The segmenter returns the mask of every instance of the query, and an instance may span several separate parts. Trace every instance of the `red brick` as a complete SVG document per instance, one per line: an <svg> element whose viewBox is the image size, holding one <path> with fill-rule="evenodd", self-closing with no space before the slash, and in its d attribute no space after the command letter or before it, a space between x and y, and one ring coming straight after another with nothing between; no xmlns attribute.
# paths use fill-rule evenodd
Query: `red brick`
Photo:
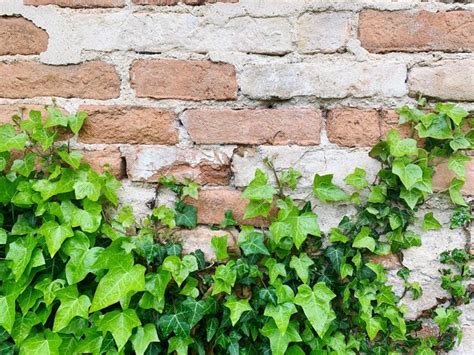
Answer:
<svg viewBox="0 0 474 355"><path fill-rule="evenodd" d="M372 255L368 257L368 261L374 263L380 264L381 265L387 270L394 270L402 267L402 265L399 258L397 254L393 254L383 255L385 256Z"/></svg>
<svg viewBox="0 0 474 355"><path fill-rule="evenodd" d="M176 118L173 112L155 108L132 106L82 106L78 109L87 113L88 117L80 134L80 141L86 143L132 144L178 144L178 133L176 125Z"/></svg>
<svg viewBox="0 0 474 355"><path fill-rule="evenodd" d="M425 11L387 11L365 10L360 13L359 24L359 36L362 46L372 52L379 53L398 51L405 52L435 51L458 52L472 52L474 48L474 12L470 11L431 12Z"/></svg>
<svg viewBox="0 0 474 355"><path fill-rule="evenodd" d="M133 3L137 5L159 5L163 6L176 5L179 3L183 3L189 5L202 5L214 3L236 3L240 0L133 0Z"/></svg>
<svg viewBox="0 0 474 355"><path fill-rule="evenodd" d="M44 105L19 104L17 105L0 105L0 123L12 123L11 118L14 115L21 115L25 118L28 118L29 111L34 110L41 111L44 118L48 114L46 109Z"/></svg>
<svg viewBox="0 0 474 355"><path fill-rule="evenodd" d="M0 55L14 55L18 54L25 55L38 54L45 51L47 49L49 36L46 31L38 27L32 22L22 17L0 17Z"/></svg>
<svg viewBox="0 0 474 355"><path fill-rule="evenodd" d="M103 172L106 165L110 171L113 175L119 179L124 177L124 170L122 166L122 161L121 154L118 148L114 147L107 147L102 150L86 151L83 152L84 156L84 162L85 162L91 165L92 169L98 172Z"/></svg>
<svg viewBox="0 0 474 355"><path fill-rule="evenodd" d="M434 191L443 191L450 187L449 186L451 181L456 175L452 171L448 169L448 164L446 160L440 160L442 161L435 162L436 166L435 171L432 182ZM463 194L468 195L474 195L474 156L471 156L471 160L466 163L465 168L466 172L465 183L461 190Z"/></svg>
<svg viewBox="0 0 474 355"><path fill-rule="evenodd" d="M380 120L380 115L379 111L372 109L342 108L331 110L328 115L326 127L329 140L333 143L343 146L352 147L364 147L371 146L377 143L381 139Z"/></svg>
<svg viewBox="0 0 474 355"><path fill-rule="evenodd" d="M237 94L237 86L235 69L233 65L203 61L168 60L135 60L132 64L130 76L132 88L135 89L137 97L149 97L158 99L211 100L224 100L235 99Z"/></svg>
<svg viewBox="0 0 474 355"><path fill-rule="evenodd" d="M298 108L300 109L257 109L233 110L229 109L219 110L192 110L186 111L183 120L184 125L194 142L198 144L268 144L283 145L287 144L310 145L320 144L321 119L321 112L313 109Z"/></svg>
<svg viewBox="0 0 474 355"><path fill-rule="evenodd" d="M39 6L44 5L56 5L60 7L79 8L106 8L121 7L125 6L125 0L24 0L24 4L27 5Z"/></svg>
<svg viewBox="0 0 474 355"><path fill-rule="evenodd" d="M68 98L75 97L79 98L102 99L111 99L119 96L120 90L120 80L114 66L103 62L90 62L82 64L61 66L48 65L32 62L16 62L12 63L0 63L0 97L7 98L29 98L41 96L55 96Z"/></svg>
<svg viewBox="0 0 474 355"><path fill-rule="evenodd" d="M226 211L231 210L235 219L236 219L239 224L246 224L258 226L263 226L269 224L261 218L245 219L243 217L245 209L249 201L241 197L241 192L236 190L226 189L213 189L211 190L204 190L200 191L198 201L187 197L186 202L197 207L198 213L198 224L219 224L224 220Z"/></svg>

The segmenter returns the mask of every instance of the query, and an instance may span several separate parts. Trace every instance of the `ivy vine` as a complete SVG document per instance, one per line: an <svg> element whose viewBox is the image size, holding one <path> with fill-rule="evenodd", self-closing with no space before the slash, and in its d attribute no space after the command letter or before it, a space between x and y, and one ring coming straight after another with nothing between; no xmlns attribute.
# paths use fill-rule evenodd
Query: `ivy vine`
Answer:
<svg viewBox="0 0 474 355"><path fill-rule="evenodd" d="M269 159L264 162L272 173L273 184L264 171L258 169L242 196L249 200L244 218L260 218L264 223L262 228L239 224L229 210L218 229L229 229L229 234L212 237L212 245L217 259L207 262L200 250L184 256L178 234L179 229L197 227L197 210L183 197L199 199L199 186L191 181L180 182L171 177L162 178L156 190L167 188L178 194L175 206L156 206L142 225L136 224L131 207L118 208L117 190L121 185L108 170L99 174L84 163L80 152L71 150L64 140L79 132L86 118L85 114L66 115L55 107L49 107L47 118L37 111L15 115L11 124L0 125L0 354L36 354L115 353L156 354L164 353L221 354L431 354L452 349L461 336L458 305L470 302L473 293L468 283L474 277L467 264L473 260L469 247L443 252L440 260L446 267L440 270L441 287L451 295L422 316L438 324L439 334L426 337L415 336L422 324L421 319L408 321L404 317L405 307L388 283L384 267L370 260L373 255L381 256L421 245L421 237L412 230L415 223L425 230L440 229L441 224L430 211L419 221L414 214L432 195L432 179L435 165L446 159L455 176L446 191L454 205L450 228L468 228L473 219L472 208L464 199L461 191L465 178L466 151L474 147L473 121L465 110L451 103L438 103L429 108L422 100L416 108L406 106L399 108L400 124L408 127L409 135L403 136L396 129L388 132L387 139L373 147L369 155L382 165L373 184L368 182L366 172L359 167L344 179L349 188L336 187L330 175L320 172L314 176L312 193L319 203L352 202L358 211L352 216L346 216L325 235L320 229L311 201L295 201L290 197L301 174L292 167L278 174ZM412 298L420 297L423 291L417 282L408 282L410 270L403 268L398 273Z"/></svg>

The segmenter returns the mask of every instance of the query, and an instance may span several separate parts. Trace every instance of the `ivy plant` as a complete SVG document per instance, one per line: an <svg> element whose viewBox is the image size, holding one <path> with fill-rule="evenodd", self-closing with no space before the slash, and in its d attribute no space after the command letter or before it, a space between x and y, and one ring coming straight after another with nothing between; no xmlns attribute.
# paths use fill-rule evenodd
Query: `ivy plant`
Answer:
<svg viewBox="0 0 474 355"><path fill-rule="evenodd" d="M95 172L83 161L81 153L70 149L67 139L78 133L86 118L85 114L66 115L52 106L45 118L37 111L15 115L11 124L0 125L0 354L126 353L147 354L172 353L191 354L431 354L452 349L461 336L458 305L469 302L471 295L466 283L473 277L467 265L473 256L462 250L447 251L441 255L441 262L454 268L441 270L441 285L451 296L421 316L432 319L440 328L437 336L422 338L416 336L422 321L405 319L405 307L387 280L383 266L372 261L374 256L383 256L421 245L421 237L415 231L414 224L424 230L436 230L442 226L432 211L417 219L416 211L432 196L432 177L437 164L445 160L455 176L446 191L454 206L450 228L467 228L472 221L472 209L461 193L465 178L464 167L469 158L465 151L472 149L474 136L468 112L450 102L435 105L399 108L400 124L408 126L409 135L391 129L386 139L373 147L369 155L381 163L374 183L368 183L366 171L358 167L345 178L346 187L336 186L330 173L316 172L311 192L318 203L355 203L356 214L345 217L326 234L321 231L312 202L292 199L291 192L298 187L299 172L292 168L277 173L271 160L264 161L272 174L273 183L266 171L258 170L242 196L249 200L241 225L229 210L220 225L211 227L229 230L229 236L215 235L211 243L217 257L209 263L200 250L184 255L178 233L180 229L197 227L197 210L188 200L199 198L198 184L169 177L160 179L157 189L167 188L176 193L177 199L173 206L156 205L157 198L150 202L151 214L140 226L135 222L132 208L119 206L117 191L121 185L107 169L102 173ZM398 273L413 298L421 297L421 285L409 281L409 270L403 267ZM245 219L255 217L263 221L260 229L247 224ZM234 244L229 241L235 231L239 234Z"/></svg>

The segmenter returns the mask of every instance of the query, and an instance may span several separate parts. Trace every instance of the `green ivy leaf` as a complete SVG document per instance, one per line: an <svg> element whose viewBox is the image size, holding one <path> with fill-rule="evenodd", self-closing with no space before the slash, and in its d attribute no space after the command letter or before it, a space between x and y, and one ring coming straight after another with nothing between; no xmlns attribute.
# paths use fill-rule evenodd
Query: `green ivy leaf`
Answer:
<svg viewBox="0 0 474 355"><path fill-rule="evenodd" d="M74 234L71 227L68 225L61 225L54 221L48 221L42 225L38 231L38 234L44 236L48 250L52 258L56 253L57 253L66 239L73 237Z"/></svg>
<svg viewBox="0 0 474 355"><path fill-rule="evenodd" d="M449 157L448 162L448 168L456 174L460 179L464 179L465 177L465 164L471 160L469 157L459 152L457 152Z"/></svg>
<svg viewBox="0 0 474 355"><path fill-rule="evenodd" d="M46 329L43 334L39 333L28 338L21 344L20 349L20 355L40 354L43 355L60 355L59 348L61 344L62 340L59 335L52 332Z"/></svg>
<svg viewBox="0 0 474 355"><path fill-rule="evenodd" d="M428 138L428 137L436 139L449 139L453 137L452 131L450 125L449 120L446 116L442 115L434 115L431 123L428 128L422 123L416 124L415 128L418 132L419 138Z"/></svg>
<svg viewBox="0 0 474 355"><path fill-rule="evenodd" d="M286 277L287 275L285 265L282 263L277 263L277 261L273 258L270 258L266 259L264 263L263 263L268 270L269 276L269 283L272 285L277 281L279 276L281 276Z"/></svg>
<svg viewBox="0 0 474 355"><path fill-rule="evenodd" d="M12 332L13 326L15 322L15 306L16 294L11 293L4 295L0 296L0 326L1 326L10 333Z"/></svg>
<svg viewBox="0 0 474 355"><path fill-rule="evenodd" d="M368 186L368 182L366 179L366 171L363 169L356 167L358 168L355 168L354 172L348 175L344 180L347 184L352 186L359 190L361 190Z"/></svg>
<svg viewBox="0 0 474 355"><path fill-rule="evenodd" d="M295 305L291 302L287 302L277 305L267 304L264 313L265 316L273 318L274 321L281 333L284 334L287 330L290 320L291 316L297 312Z"/></svg>
<svg viewBox="0 0 474 355"><path fill-rule="evenodd" d="M168 256L163 262L163 269L170 272L179 287L184 282L189 275L191 273L198 270L198 265L195 256L191 255L186 255L181 259L177 256Z"/></svg>
<svg viewBox="0 0 474 355"><path fill-rule="evenodd" d="M453 138L449 143L450 146L455 152L461 149L469 149L471 146L471 142L466 138L462 132L455 132Z"/></svg>
<svg viewBox="0 0 474 355"><path fill-rule="evenodd" d="M429 212L424 215L423 224L423 230L427 231L430 230L437 230L441 229L442 226L437 219L433 216L433 212Z"/></svg>
<svg viewBox="0 0 474 355"><path fill-rule="evenodd" d="M418 202L423 196L423 194L418 189L414 188L410 190L406 190L403 186L400 193L400 198L402 198L412 210L415 208Z"/></svg>
<svg viewBox="0 0 474 355"><path fill-rule="evenodd" d="M121 300L132 292L139 292L145 290L145 267L141 265L134 265L130 267L130 265L118 263L115 268L109 270L107 274L100 280L96 290L94 296L90 310L91 313L107 307Z"/></svg>
<svg viewBox="0 0 474 355"><path fill-rule="evenodd" d="M46 128L50 128L58 126L67 127L68 123L68 117L64 115L63 114L58 108L52 107L48 107L47 109L49 114L48 115L45 121L44 126Z"/></svg>
<svg viewBox="0 0 474 355"><path fill-rule="evenodd" d="M275 188L268 183L268 178L266 174L262 171L260 169L256 169L254 178L249 184L242 194L243 197L250 200L258 200L256 201L262 200L271 203L273 197L277 192Z"/></svg>
<svg viewBox="0 0 474 355"><path fill-rule="evenodd" d="M315 263L308 257L306 253L301 253L298 257L294 255L291 258L291 260L289 266L295 270L298 276L305 284L308 282L309 274L309 267Z"/></svg>
<svg viewBox="0 0 474 355"><path fill-rule="evenodd" d="M128 309L122 312L118 310L106 313L98 322L98 329L105 335L108 331L112 334L119 351L121 351L125 345L132 334L132 330L137 327L141 326L141 322L137 315L135 311L131 309Z"/></svg>
<svg viewBox="0 0 474 355"><path fill-rule="evenodd" d="M257 232L253 232L247 233L242 231L239 236L239 246L243 251L246 256L255 254L270 255L268 250L264 243L264 237L262 233Z"/></svg>
<svg viewBox="0 0 474 355"><path fill-rule="evenodd" d="M150 323L142 327L138 327L136 332L131 339L136 355L144 355L149 345L154 342L159 342L158 334L154 325Z"/></svg>
<svg viewBox="0 0 474 355"><path fill-rule="evenodd" d="M294 209L285 220L291 227L291 234L293 238L294 245L298 248L300 248L308 236L309 235L318 236L322 235L317 221L317 216L312 212L305 212L298 216L298 210Z"/></svg>
<svg viewBox="0 0 474 355"><path fill-rule="evenodd" d="M190 337L184 337L176 336L169 339L168 355L169 354L174 352L178 355L187 355L189 346L190 345L194 343L194 340Z"/></svg>
<svg viewBox="0 0 474 355"><path fill-rule="evenodd" d="M458 309L453 308L449 308L439 307L435 310L436 316L432 319L440 326L440 330L442 333L446 331L451 325L456 324L457 324L459 320L458 320L461 313Z"/></svg>
<svg viewBox="0 0 474 355"><path fill-rule="evenodd" d="M72 319L77 316L88 320L88 311L91 304L89 297L85 295L79 296L76 286L71 286L58 292L58 297L61 302L61 304L56 313L53 328L53 332L58 332L68 326Z"/></svg>
<svg viewBox="0 0 474 355"><path fill-rule="evenodd" d="M99 247L90 248L90 242L88 237L83 232L76 231L73 238L66 240L62 248L62 249L66 255L71 256L65 267L66 278L70 286L84 280L88 273L96 271L94 267L100 253L103 249Z"/></svg>
<svg viewBox="0 0 474 355"><path fill-rule="evenodd" d="M32 153L28 153L22 158L24 159L15 160L12 165L10 170L18 173L23 176L27 177L32 173L35 168L36 161L37 157L36 154Z"/></svg>
<svg viewBox="0 0 474 355"><path fill-rule="evenodd" d="M456 178L453 178L451 182L449 188L449 192L452 202L457 205L463 206L467 206L467 205L462 195L461 190L461 189L464 185L464 181Z"/></svg>
<svg viewBox="0 0 474 355"><path fill-rule="evenodd" d="M8 152L14 150L23 150L25 146L26 142L28 138L27 135L23 133L17 134L14 127L10 124L4 124L0 126L0 152Z"/></svg>
<svg viewBox="0 0 474 355"><path fill-rule="evenodd" d="M417 144L416 140L410 138L402 139L400 138L400 134L396 129L391 129L387 135L387 141L389 145L390 154L395 157L400 157L413 155L417 155L418 151Z"/></svg>
<svg viewBox="0 0 474 355"><path fill-rule="evenodd" d="M355 248L366 248L372 252L374 252L376 244L376 243L375 239L369 236L371 232L370 228L364 226L354 239L352 246Z"/></svg>
<svg viewBox="0 0 474 355"><path fill-rule="evenodd" d="M227 249L228 246L227 235L223 235L225 236L213 236L211 240L211 245L213 249L215 252L217 260L223 260L228 258L228 254Z"/></svg>
<svg viewBox="0 0 474 355"><path fill-rule="evenodd" d="M264 200L251 200L247 206L246 207L244 215L244 219L247 219L261 216L266 217L268 216L271 209L271 203Z"/></svg>
<svg viewBox="0 0 474 355"><path fill-rule="evenodd" d="M273 355L284 355L288 347L289 343L294 342L300 342L301 338L299 334L298 323L297 321L291 321L289 324L285 333L281 332L274 321L270 320L269 322L265 323L264 327L260 331L262 334L270 339L270 343L271 349Z"/></svg>
<svg viewBox="0 0 474 355"><path fill-rule="evenodd" d="M237 299L237 297L233 296L232 296L228 298L228 299L224 304L224 306L228 308L230 311L230 317L233 327L238 322L244 312L251 311L252 309L247 299Z"/></svg>
<svg viewBox="0 0 474 355"><path fill-rule="evenodd" d="M332 183L333 174L324 175L320 175L316 174L314 178L313 187L313 191L315 195L319 199L324 202L333 202L347 200L349 196L340 188Z"/></svg>
<svg viewBox="0 0 474 355"><path fill-rule="evenodd" d="M13 242L9 246L9 250L7 254L5 259L9 261L10 269L11 269L16 281L20 279L27 267L31 259L34 250L37 244L36 240L33 236L29 235L24 238L20 238Z"/></svg>
<svg viewBox="0 0 474 355"><path fill-rule="evenodd" d="M80 151L73 151L69 153L70 152L64 151L59 151L58 154L62 159L65 162L75 169L79 169L83 155Z"/></svg>
<svg viewBox="0 0 474 355"><path fill-rule="evenodd" d="M324 337L332 322L332 321L336 319L336 315L331 306L330 301L337 296L328 288L324 282L318 282L312 289L307 285L300 285L298 288L298 292L293 303L302 307L307 318L320 337Z"/></svg>
<svg viewBox="0 0 474 355"><path fill-rule="evenodd" d="M437 103L435 106L435 111L438 112L446 113L447 116L452 119L453 122L458 126L460 125L464 118L468 116L469 114L465 109L452 103Z"/></svg>
<svg viewBox="0 0 474 355"><path fill-rule="evenodd" d="M77 114L68 116L68 123L71 130L74 134L78 134L87 118L87 114L84 112L78 112Z"/></svg>
<svg viewBox="0 0 474 355"><path fill-rule="evenodd" d="M180 201L176 203L175 210L175 217L176 225L181 226L188 228L195 228L197 224L197 210L195 206L183 203L184 202Z"/></svg>
<svg viewBox="0 0 474 355"><path fill-rule="evenodd" d="M224 265L219 265L216 269L215 274L212 276L214 280L212 295L218 294L222 292L230 294L233 287L236 281L237 273L234 267L236 262L231 261Z"/></svg>
<svg viewBox="0 0 474 355"><path fill-rule="evenodd" d="M423 181L423 172L421 168L417 165L410 163L405 165L404 161L398 160L394 160L392 167L392 172L399 177L406 189L409 190L417 183Z"/></svg>

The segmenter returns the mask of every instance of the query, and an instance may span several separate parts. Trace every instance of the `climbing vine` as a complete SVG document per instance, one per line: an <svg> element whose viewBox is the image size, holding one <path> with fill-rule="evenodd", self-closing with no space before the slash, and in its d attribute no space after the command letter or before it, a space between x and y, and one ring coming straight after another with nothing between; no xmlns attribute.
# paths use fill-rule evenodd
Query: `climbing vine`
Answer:
<svg viewBox="0 0 474 355"><path fill-rule="evenodd" d="M371 261L373 256L381 256L421 245L421 239L412 226L418 225L424 230L440 229L442 225L430 211L419 221L415 213L432 194L432 178L435 166L445 160L455 176L446 191L454 206L450 228L467 228L473 219L472 208L464 199L461 191L465 178L464 164L470 159L465 152L474 146L473 124L466 110L449 103L439 103L430 108L421 100L416 108L405 106L398 110L405 134L391 129L386 139L372 148L370 156L379 161L381 166L373 183L369 183L366 172L359 168L345 178L345 189L332 183L333 176L317 171L311 191L316 201L293 201L290 193L298 187L299 172L291 168L281 172L275 171L271 160L264 161L272 175L257 169L254 178L242 193L249 200L243 224L239 224L230 210L217 228L229 231L212 238L216 259L208 262L200 250L184 256L177 231L197 226L197 210L186 201L199 198L199 185L166 177L159 181L157 192L166 187L177 194L177 202L172 206L152 204L152 212L142 225L136 224L131 207L118 207L117 191L121 184L108 171L97 173L84 163L80 152L70 150L66 140L80 130L86 118L85 114L65 115L55 107L49 107L47 118L37 111L15 115L11 124L0 125L0 354L130 353L143 354L173 353L182 354L397 354L402 353L431 354L452 349L461 336L458 305L469 302L472 291L467 283L473 276L467 264L473 258L469 249L442 252L441 261L447 267L440 270L441 287L451 295L424 315L439 326L439 334L426 338L414 336L423 322L404 319L405 307L389 285L384 267ZM325 235L320 229L313 204L354 203L357 213L345 217ZM405 292L415 299L422 295L419 283L409 281L409 269L403 268L397 273L404 280ZM260 229L245 224L246 219L258 218Z"/></svg>

